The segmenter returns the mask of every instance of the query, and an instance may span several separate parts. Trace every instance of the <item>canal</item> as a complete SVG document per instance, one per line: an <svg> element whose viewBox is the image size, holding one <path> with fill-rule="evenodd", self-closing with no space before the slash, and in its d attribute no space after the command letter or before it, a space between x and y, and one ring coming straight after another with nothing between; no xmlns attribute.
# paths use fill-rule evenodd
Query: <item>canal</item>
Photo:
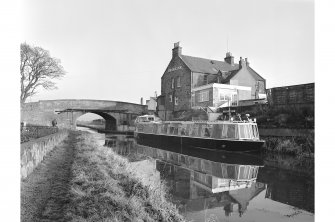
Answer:
<svg viewBox="0 0 335 222"><path fill-rule="evenodd" d="M291 167L290 162L281 156L272 155L270 156L235 153L197 149L165 150L138 145L132 136L121 135L101 134L87 128L77 127L78 129L91 132L101 145L109 147L119 154L128 158L128 160L141 166L141 162L152 165L156 172L153 176L157 176L166 183L172 200L177 206L180 212L189 221L305 221L314 221L314 172L300 162L298 167Z"/></svg>

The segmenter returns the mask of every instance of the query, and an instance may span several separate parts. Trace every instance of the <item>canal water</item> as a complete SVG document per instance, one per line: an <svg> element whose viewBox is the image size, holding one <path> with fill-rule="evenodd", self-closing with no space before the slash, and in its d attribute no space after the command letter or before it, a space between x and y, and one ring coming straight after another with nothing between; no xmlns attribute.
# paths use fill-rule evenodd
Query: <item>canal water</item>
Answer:
<svg viewBox="0 0 335 222"><path fill-rule="evenodd" d="M158 171L159 178L165 181L170 193L171 199L177 206L180 212L190 221L274 221L314 221L314 173L284 166L285 164L274 163L264 156L247 154L239 154L221 151L214 151L198 149L164 150L138 145L133 137L124 135L99 134L92 130L81 128L80 129L92 132L101 145L111 148L117 153L128 158L130 162L138 163L145 161L145 163L153 163L153 167ZM281 156L277 162L283 161ZM270 159L273 160L273 155Z"/></svg>

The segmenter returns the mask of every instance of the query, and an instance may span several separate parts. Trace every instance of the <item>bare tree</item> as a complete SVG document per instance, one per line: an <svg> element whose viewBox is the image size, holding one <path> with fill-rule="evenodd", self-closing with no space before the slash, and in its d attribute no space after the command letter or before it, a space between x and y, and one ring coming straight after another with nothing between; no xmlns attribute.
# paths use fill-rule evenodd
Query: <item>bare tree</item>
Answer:
<svg viewBox="0 0 335 222"><path fill-rule="evenodd" d="M20 100L23 104L29 96L30 97L36 94L39 87L42 87L47 90L57 89L56 84L51 80L55 79L59 79L64 76L66 72L64 70L60 63L59 59L51 57L48 51L40 47L33 47L23 42L20 47L21 61L20 67L21 79L21 95Z"/></svg>

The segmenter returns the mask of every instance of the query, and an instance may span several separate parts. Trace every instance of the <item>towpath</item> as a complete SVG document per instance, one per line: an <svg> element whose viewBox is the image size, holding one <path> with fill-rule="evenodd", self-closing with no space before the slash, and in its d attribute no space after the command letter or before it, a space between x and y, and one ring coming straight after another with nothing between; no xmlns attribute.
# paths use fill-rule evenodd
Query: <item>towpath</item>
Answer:
<svg viewBox="0 0 335 222"><path fill-rule="evenodd" d="M43 161L26 179L21 181L21 221L24 222L51 221L64 221L64 208L69 199L68 192L69 194L69 182L71 178L71 168L74 156L74 149L78 133L74 132L70 132L68 137L61 143L57 146L45 157Z"/></svg>

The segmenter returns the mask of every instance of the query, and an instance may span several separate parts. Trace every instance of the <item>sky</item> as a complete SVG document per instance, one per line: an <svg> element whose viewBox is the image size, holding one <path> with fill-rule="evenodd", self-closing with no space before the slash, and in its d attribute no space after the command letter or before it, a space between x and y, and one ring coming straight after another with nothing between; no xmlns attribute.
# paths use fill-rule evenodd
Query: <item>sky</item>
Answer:
<svg viewBox="0 0 335 222"><path fill-rule="evenodd" d="M31 0L22 2L22 30L20 41L49 50L52 57L59 58L67 74L63 79L56 81L59 89L48 91L41 89L37 95L27 100L27 102L52 99L89 99L110 100L140 103L140 97L147 99L156 93L160 96L161 78L172 56L173 43L180 41L183 54L193 56L223 61L228 48L237 63L240 57L247 58L251 67L266 79L267 88L314 82L314 2L310 0L233 0L208 0L204 1L188 0L175 0L169 1L147 0L136 1L94 0Z"/></svg>

